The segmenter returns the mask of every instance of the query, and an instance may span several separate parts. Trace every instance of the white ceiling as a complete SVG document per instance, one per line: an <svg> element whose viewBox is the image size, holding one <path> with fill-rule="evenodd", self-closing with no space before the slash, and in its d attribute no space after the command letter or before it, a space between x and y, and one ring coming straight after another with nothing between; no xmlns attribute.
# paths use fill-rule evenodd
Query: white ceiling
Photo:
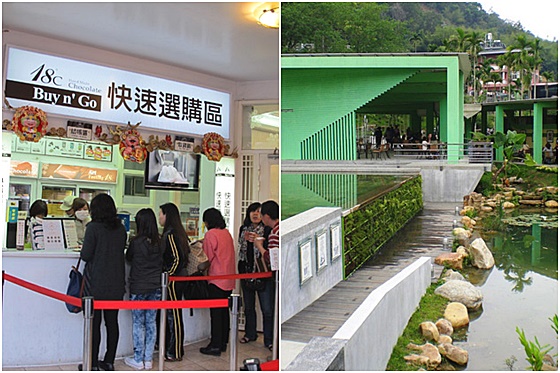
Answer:
<svg viewBox="0 0 560 373"><path fill-rule="evenodd" d="M278 80L279 62L279 33L277 29L267 29L257 24L255 16L271 3L207 3L175 2L154 3L144 2L97 3L89 2L64 2L56 3L34 2L2 2L3 31L12 30L31 33L120 53L184 68L236 81Z"/></svg>

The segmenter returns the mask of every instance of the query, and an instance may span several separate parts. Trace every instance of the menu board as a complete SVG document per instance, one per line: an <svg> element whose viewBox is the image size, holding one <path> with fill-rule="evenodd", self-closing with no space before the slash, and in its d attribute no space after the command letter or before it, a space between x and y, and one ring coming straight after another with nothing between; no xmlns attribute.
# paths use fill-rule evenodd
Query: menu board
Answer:
<svg viewBox="0 0 560 373"><path fill-rule="evenodd" d="M108 145L90 144L86 144L85 152L84 155L84 159L87 159L101 161L112 161L112 146Z"/></svg>
<svg viewBox="0 0 560 373"><path fill-rule="evenodd" d="M38 142L22 141L15 135L12 140L12 149L17 153L27 153L76 158L80 158L88 160L111 162L113 153L113 146L108 144L62 139L51 137L43 137ZM86 130L81 128L80 131Z"/></svg>
<svg viewBox="0 0 560 373"><path fill-rule="evenodd" d="M77 233L74 219L55 219L45 218L43 221L43 229L45 250L63 250L78 247Z"/></svg>
<svg viewBox="0 0 560 373"><path fill-rule="evenodd" d="M77 142L57 139L48 139L46 147L46 154L54 156L60 156L76 158L83 158L84 150L84 143Z"/></svg>

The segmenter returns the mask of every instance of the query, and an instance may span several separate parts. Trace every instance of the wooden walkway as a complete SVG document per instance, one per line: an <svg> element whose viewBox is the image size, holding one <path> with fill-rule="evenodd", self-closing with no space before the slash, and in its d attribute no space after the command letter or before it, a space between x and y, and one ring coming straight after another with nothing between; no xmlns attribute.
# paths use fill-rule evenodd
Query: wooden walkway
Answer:
<svg viewBox="0 0 560 373"><path fill-rule="evenodd" d="M461 220L455 216L455 205L460 207L461 203L425 204L423 210L402 229L364 266L357 271L347 281L342 281L305 309L281 325L281 336L282 340L307 343L315 336L332 337L371 292L421 256L435 257L443 252L443 237L451 237L453 219Z"/></svg>

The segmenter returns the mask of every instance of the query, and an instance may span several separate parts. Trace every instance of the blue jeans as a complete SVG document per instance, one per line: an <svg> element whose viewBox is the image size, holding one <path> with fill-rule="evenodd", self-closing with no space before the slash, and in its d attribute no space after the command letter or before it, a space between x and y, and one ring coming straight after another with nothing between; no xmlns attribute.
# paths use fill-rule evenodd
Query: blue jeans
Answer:
<svg viewBox="0 0 560 373"><path fill-rule="evenodd" d="M156 316L157 310L153 309L143 310L138 310L132 310L133 328L134 360L137 362L151 362L155 345L157 332L156 331ZM141 294L131 294L131 300L135 301L152 300L161 300L161 289L157 289L149 293Z"/></svg>
<svg viewBox="0 0 560 373"><path fill-rule="evenodd" d="M256 321L256 312L255 308L256 300L256 293L258 293L259 301L263 316L263 323L264 345L267 346L272 345L273 341L274 306L275 287L275 283L273 279L264 279L266 285L264 289L259 291L249 290L242 285L245 320L245 337L251 340L257 340Z"/></svg>

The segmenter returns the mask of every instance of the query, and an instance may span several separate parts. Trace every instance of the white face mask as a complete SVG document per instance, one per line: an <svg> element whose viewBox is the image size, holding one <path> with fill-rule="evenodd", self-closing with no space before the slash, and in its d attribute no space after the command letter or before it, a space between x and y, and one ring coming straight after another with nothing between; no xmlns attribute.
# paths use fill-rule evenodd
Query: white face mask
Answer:
<svg viewBox="0 0 560 373"><path fill-rule="evenodd" d="M89 211L85 210L78 210L80 211L76 211L75 216L78 220L82 221L88 218L89 216Z"/></svg>

